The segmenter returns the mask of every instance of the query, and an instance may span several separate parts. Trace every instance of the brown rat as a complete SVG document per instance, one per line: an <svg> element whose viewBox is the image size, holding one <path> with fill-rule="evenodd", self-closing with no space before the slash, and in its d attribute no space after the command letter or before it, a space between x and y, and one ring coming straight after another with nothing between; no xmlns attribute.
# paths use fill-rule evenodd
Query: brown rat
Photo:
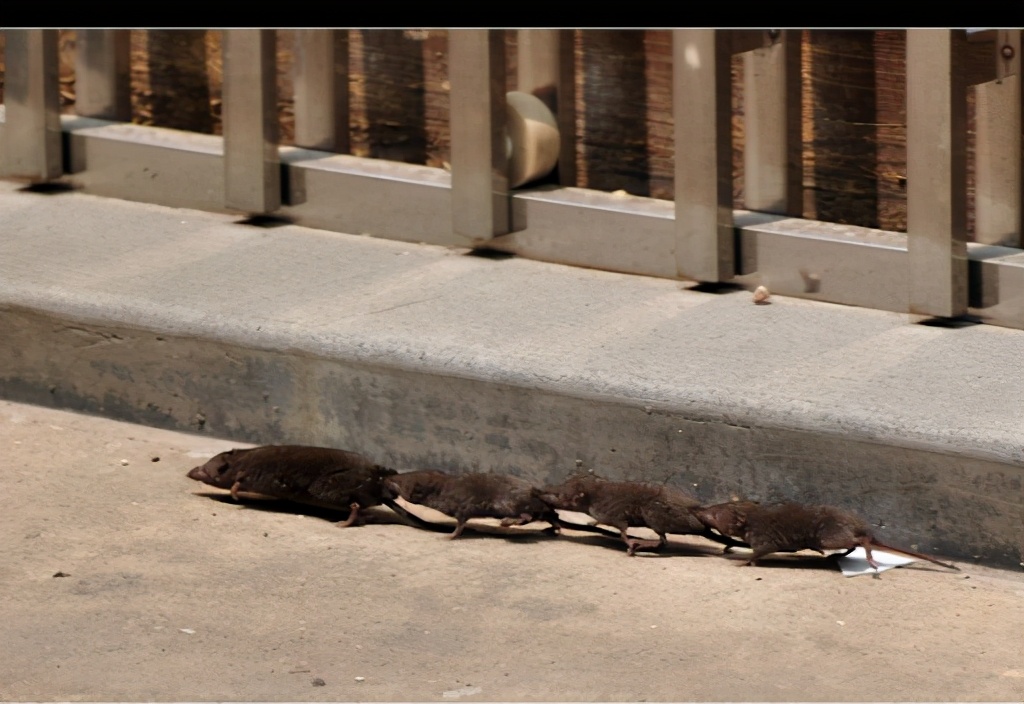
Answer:
<svg viewBox="0 0 1024 704"><path fill-rule="evenodd" d="M348 507L351 514L338 526L348 527L357 521L360 509L385 503L398 513L425 527L441 528L410 514L383 493L382 478L396 474L395 470L384 467L357 453L331 448L295 445L268 445L246 449L235 449L221 453L188 472L188 477L221 489L229 489L232 497L238 501L238 492L254 493L310 505L336 509Z"/></svg>
<svg viewBox="0 0 1024 704"><path fill-rule="evenodd" d="M452 476L438 470L420 470L389 476L384 479L384 490L411 503L420 504L454 517L457 522L456 529L450 536L453 540L461 535L468 519L476 517L502 518L501 526L521 525L537 520L548 521L556 533L561 527L556 512L539 498L539 491L526 481L512 476L486 473L470 473Z"/></svg>
<svg viewBox="0 0 1024 704"><path fill-rule="evenodd" d="M685 492L672 487L645 483L607 480L589 473L570 476L563 484L546 487L539 496L548 504L556 508L588 513L600 523L615 527L628 548L628 555L633 556L637 549L665 546L668 534L697 534L726 545L726 550L733 546L742 544L728 536L715 534L691 512L700 505L699 501ZM647 527L659 535L658 541L638 539L627 534L628 527Z"/></svg>
<svg viewBox="0 0 1024 704"><path fill-rule="evenodd" d="M877 570L878 566L871 554L871 548L875 547L929 561L954 570L959 568L924 554L890 546L878 541L868 523L856 515L835 507L822 505L806 505L790 502L763 505L749 501L736 501L695 509L694 514L709 527L726 535L740 537L748 543L754 551L746 565L752 565L760 558L775 552L791 552L806 549L822 552L828 549L845 549L847 555L857 547L863 547L869 564Z"/></svg>

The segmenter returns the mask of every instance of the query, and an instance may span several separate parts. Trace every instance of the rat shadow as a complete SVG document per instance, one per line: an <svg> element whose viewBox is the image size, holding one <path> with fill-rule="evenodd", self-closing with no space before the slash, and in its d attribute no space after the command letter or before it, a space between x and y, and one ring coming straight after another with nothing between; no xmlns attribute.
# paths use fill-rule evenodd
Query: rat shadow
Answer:
<svg viewBox="0 0 1024 704"><path fill-rule="evenodd" d="M242 507L253 510L306 516L336 523L346 520L349 515L349 508L337 509L306 504L270 497L241 493L238 502L226 493L199 491L192 494L213 500L223 504ZM402 525L440 532L450 532L455 528L442 524L435 524L424 521L425 525L421 525L383 506L373 506L360 509L360 515L355 527L365 523Z"/></svg>
<svg viewBox="0 0 1024 704"><path fill-rule="evenodd" d="M746 565L751 553L744 553L736 552L723 555L724 558L735 562L736 566L749 567L755 570L760 568L773 569L802 569L840 571L838 560L842 553L823 556L816 554L791 554L779 553L759 558L755 565Z"/></svg>
<svg viewBox="0 0 1024 704"><path fill-rule="evenodd" d="M196 491L194 495L208 498L222 504L242 507L253 510L307 516L335 523L344 521L349 515L348 508L338 509L305 504L276 498L241 492L239 500L233 499L230 494L210 491ZM443 523L425 519L408 510L409 518L383 505L361 508L359 518L353 527L369 524L382 525L399 525L446 534L454 533L456 524L454 519L446 518ZM545 521L536 521L537 526L544 525L544 529L525 526L509 527L480 522L470 518L458 540L469 540L493 538L497 537L525 543L557 538L549 529Z"/></svg>
<svg viewBox="0 0 1024 704"><path fill-rule="evenodd" d="M845 555L844 551L837 551L824 556L808 551L796 553L774 553L759 559L753 568L783 569L803 569L836 571L843 573L838 560ZM910 568L932 572L950 572L950 570L933 565L925 561L918 561L897 567L902 568ZM730 553L723 556L736 562L742 567L751 553ZM871 575L875 578L880 578L882 572L875 572Z"/></svg>
<svg viewBox="0 0 1024 704"><path fill-rule="evenodd" d="M716 557L722 555L723 545L709 541L705 544L675 542L670 536L667 544L659 547L641 548L634 553L633 557L640 558L658 558L675 556L698 557ZM585 529L598 534L582 535L568 535L564 534L559 538L583 545L588 545L619 552L626 554L628 548L618 533L595 526L589 526ZM576 526L563 522L564 527L573 530L581 530ZM650 539L643 537L630 535L642 539Z"/></svg>

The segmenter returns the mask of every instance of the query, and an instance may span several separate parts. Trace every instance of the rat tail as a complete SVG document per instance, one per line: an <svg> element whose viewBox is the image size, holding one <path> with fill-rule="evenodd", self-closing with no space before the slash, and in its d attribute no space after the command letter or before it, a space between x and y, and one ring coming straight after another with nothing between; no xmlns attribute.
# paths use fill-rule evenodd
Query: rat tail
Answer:
<svg viewBox="0 0 1024 704"><path fill-rule="evenodd" d="M931 556L924 554L901 548L897 548L880 542L875 539L870 541L870 546L893 552L928 561L953 570L959 571L961 569L950 563L943 562Z"/></svg>
<svg viewBox="0 0 1024 704"><path fill-rule="evenodd" d="M451 531L451 527L448 525L437 524L426 520L412 513L389 497L382 497L382 503L401 517L420 528L436 532L442 532L447 533Z"/></svg>

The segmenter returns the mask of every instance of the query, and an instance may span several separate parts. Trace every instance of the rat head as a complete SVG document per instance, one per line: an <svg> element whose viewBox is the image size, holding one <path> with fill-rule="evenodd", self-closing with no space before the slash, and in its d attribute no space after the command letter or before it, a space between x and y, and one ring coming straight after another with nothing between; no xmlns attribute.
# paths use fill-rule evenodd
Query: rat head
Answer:
<svg viewBox="0 0 1024 704"><path fill-rule="evenodd" d="M230 489L237 479L239 472L239 466L238 462L239 456L244 450L236 449L218 454L202 465L194 468L188 472L187 477L220 488Z"/></svg>
<svg viewBox="0 0 1024 704"><path fill-rule="evenodd" d="M741 536L746 527L747 512L758 504L753 501L732 501L705 507L697 507L692 510L693 514L705 525L717 531L723 535L731 537Z"/></svg>
<svg viewBox="0 0 1024 704"><path fill-rule="evenodd" d="M603 480L590 473L576 473L560 484L544 487L539 494L539 498L551 507L566 510L585 512L589 508L592 494L595 485Z"/></svg>
<svg viewBox="0 0 1024 704"><path fill-rule="evenodd" d="M421 504L426 498L442 491L449 477L446 473L436 470L420 470L411 472L399 473L384 477L383 484L386 495L392 499L400 497L407 502Z"/></svg>

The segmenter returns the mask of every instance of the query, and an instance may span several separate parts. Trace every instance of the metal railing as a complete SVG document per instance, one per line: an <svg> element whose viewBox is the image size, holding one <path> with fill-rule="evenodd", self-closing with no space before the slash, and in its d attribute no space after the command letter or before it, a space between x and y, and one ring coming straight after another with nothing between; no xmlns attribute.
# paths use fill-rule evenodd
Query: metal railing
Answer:
<svg viewBox="0 0 1024 704"><path fill-rule="evenodd" d="M510 188L506 139L506 73L504 31L456 30L449 32L451 170L348 156L347 31L319 30L296 31L295 76L295 147L278 146L274 38L272 30L224 30L223 137L130 125L127 30L79 30L77 54L77 115L60 116L55 30L6 31L5 117L0 126L0 175L37 181L65 180L92 193L175 206L281 215L313 227L437 244L492 248L544 260L654 276L746 285L765 284L775 293L937 317L975 316L985 322L1024 329L1024 254L1022 240L1020 30L908 30L906 35L907 233L894 232L802 219L800 32L678 29L673 31L674 202L575 188L574 56L571 30L523 30L518 33L518 90L556 97L561 143L558 184ZM745 210L733 209L730 61L743 53L745 142L744 155ZM975 242L967 243L967 86L975 85ZM968 72L967 48L970 41L991 45L991 70Z"/></svg>

